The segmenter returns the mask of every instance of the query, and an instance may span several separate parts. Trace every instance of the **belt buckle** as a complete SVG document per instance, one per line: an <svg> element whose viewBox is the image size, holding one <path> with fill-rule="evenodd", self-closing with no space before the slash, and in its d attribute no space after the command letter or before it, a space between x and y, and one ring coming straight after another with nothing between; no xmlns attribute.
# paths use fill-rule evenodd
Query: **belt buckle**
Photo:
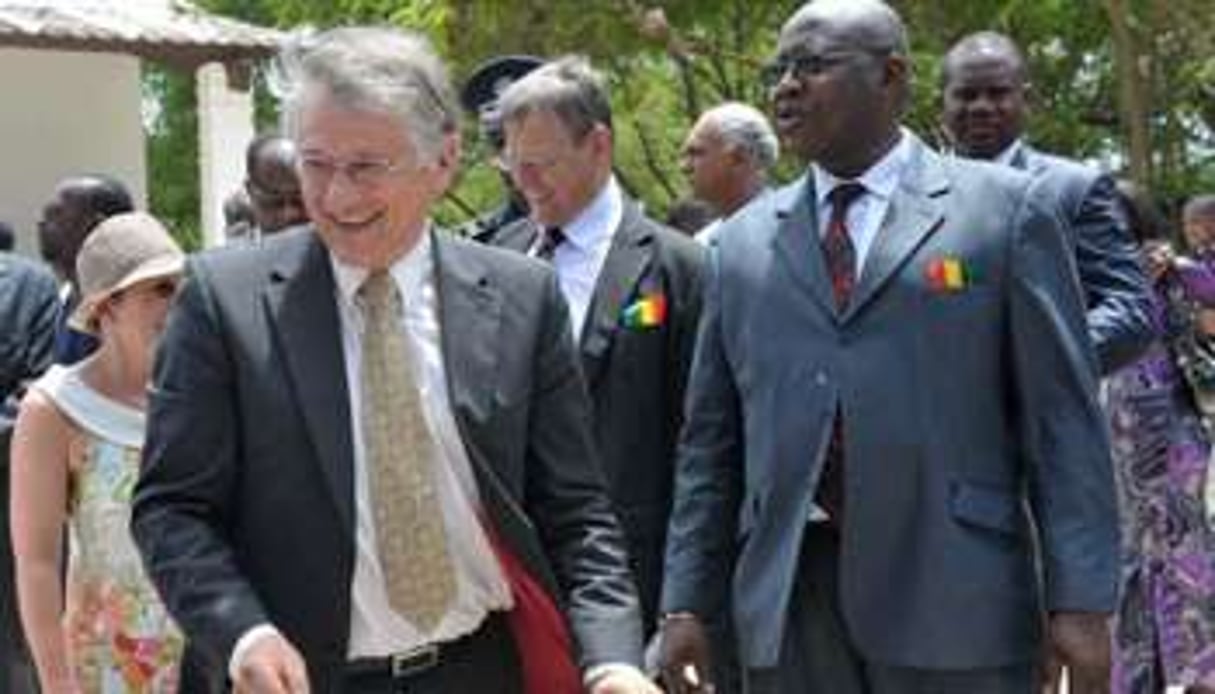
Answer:
<svg viewBox="0 0 1215 694"><path fill-rule="evenodd" d="M395 679L406 678L428 670L438 665L440 653L438 645L429 644L407 652L390 655L390 668L391 676Z"/></svg>

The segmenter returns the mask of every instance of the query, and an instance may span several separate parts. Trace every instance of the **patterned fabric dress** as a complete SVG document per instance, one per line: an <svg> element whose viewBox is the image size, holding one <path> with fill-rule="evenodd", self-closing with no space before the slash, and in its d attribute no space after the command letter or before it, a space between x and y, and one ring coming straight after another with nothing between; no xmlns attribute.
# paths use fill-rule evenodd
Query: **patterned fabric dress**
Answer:
<svg viewBox="0 0 1215 694"><path fill-rule="evenodd" d="M123 694L176 692L178 682L177 664L184 642L145 575L128 529L131 497L137 474L145 424L143 413L101 396L82 381L77 367L54 367L33 386L46 394L76 428L70 447L69 511L70 515L69 555L64 622L72 662L84 693Z"/></svg>
<svg viewBox="0 0 1215 694"><path fill-rule="evenodd" d="M1172 352L1158 342L1138 361L1108 379L1106 392L1121 505L1123 541L1123 564L1120 606L1115 620L1113 690L1117 694L1157 694L1167 686L1215 683L1215 537L1206 521L1203 492L1208 472L1209 438ZM1176 312L1166 308L1176 302L1157 299L1158 324L1166 336L1193 326L1178 324Z"/></svg>

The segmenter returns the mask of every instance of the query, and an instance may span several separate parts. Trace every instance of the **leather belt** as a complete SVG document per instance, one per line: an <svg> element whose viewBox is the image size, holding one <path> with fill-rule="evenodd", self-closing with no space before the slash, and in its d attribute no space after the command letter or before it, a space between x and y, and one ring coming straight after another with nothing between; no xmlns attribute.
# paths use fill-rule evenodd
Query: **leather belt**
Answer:
<svg viewBox="0 0 1215 694"><path fill-rule="evenodd" d="M346 667L347 673L354 676L385 676L395 680L406 679L419 675L435 668L442 662L442 646L429 644L411 650L382 657L360 659L349 662Z"/></svg>

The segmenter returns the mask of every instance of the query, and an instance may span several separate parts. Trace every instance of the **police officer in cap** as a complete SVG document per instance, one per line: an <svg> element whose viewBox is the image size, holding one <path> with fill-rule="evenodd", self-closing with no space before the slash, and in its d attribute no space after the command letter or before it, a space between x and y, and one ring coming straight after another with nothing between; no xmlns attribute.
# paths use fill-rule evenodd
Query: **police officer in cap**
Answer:
<svg viewBox="0 0 1215 694"><path fill-rule="evenodd" d="M497 163L504 146L504 138L498 105L498 97L509 85L543 64L543 59L524 55L495 57L481 64L470 76L459 97L464 108L478 119L481 136L491 149L493 161L499 170L507 194L505 201L498 207L472 220L462 227L463 234L479 241L488 241L499 229L528 214L527 204L512 182L506 171Z"/></svg>

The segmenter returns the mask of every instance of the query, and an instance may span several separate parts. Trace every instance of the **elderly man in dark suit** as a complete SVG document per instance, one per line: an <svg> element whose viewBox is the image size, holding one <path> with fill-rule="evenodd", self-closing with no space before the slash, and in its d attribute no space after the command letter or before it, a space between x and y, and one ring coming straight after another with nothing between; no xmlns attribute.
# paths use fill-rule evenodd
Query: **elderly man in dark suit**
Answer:
<svg viewBox="0 0 1215 694"><path fill-rule="evenodd" d="M663 594L666 678L673 692L698 690L705 682L703 619L731 586L736 629L749 692L850 694L1023 694L1034 689L1044 650L1072 666L1072 691L1093 694L1108 688L1108 614L1115 604L1118 541L1112 470L1102 417L1095 401L1097 369L1085 336L1084 311L1064 233L1042 186L1017 171L939 155L898 124L910 97L910 60L904 26L894 10L878 0L819 0L803 5L784 26L765 78L773 93L775 124L791 150L812 163L804 176L724 221L706 279L706 301L689 388L687 419L681 440Z"/></svg>
<svg viewBox="0 0 1215 694"><path fill-rule="evenodd" d="M1036 150L1024 140L1031 89L1022 50L1008 37L988 30L962 38L949 50L942 64L941 81L943 106L942 122L955 150L960 155L1010 166L1040 178L1056 199L1068 231L1088 309L1088 330L1104 376L1135 359L1154 337L1149 317L1147 282L1118 201L1113 178L1075 161Z"/></svg>
<svg viewBox="0 0 1215 694"><path fill-rule="evenodd" d="M302 193L313 224L271 236L256 248L205 254L193 260L177 305L170 316L154 373L144 465L135 495L132 528L150 574L188 637L187 664L230 677L238 692L536 692L653 693L638 668L641 640L637 603L618 526L605 493L588 428L589 410L559 289L546 266L510 253L450 238L428 221L428 211L450 184L459 156L457 112L442 64L422 38L389 29L344 28L303 39L282 56L285 130L299 148ZM571 631L582 673L574 667L567 633ZM205 685L187 679L186 692Z"/></svg>
<svg viewBox="0 0 1215 694"><path fill-rule="evenodd" d="M491 242L552 261L567 303L593 405L592 425L613 500L623 524L649 630L654 623L673 479L673 455L680 424L685 385L700 308L703 252L692 240L649 219L637 203L627 198L613 174L613 133L609 98L601 78L584 59L567 57L543 66L511 85L499 99L506 140L504 159L530 210L530 217L502 230Z"/></svg>

